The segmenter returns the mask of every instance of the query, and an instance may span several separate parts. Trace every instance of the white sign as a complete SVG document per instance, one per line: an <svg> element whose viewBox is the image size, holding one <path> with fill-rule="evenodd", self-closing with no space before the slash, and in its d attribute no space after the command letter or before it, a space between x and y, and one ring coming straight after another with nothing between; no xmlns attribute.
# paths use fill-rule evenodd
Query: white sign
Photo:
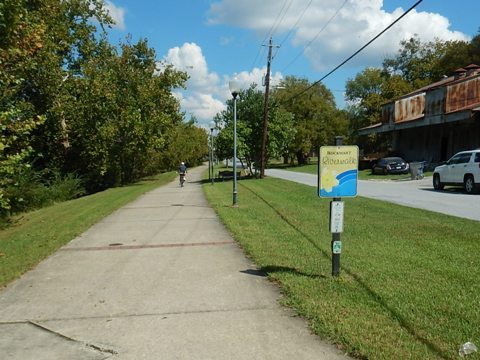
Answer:
<svg viewBox="0 0 480 360"><path fill-rule="evenodd" d="M343 232L344 207L344 202L342 201L332 201L330 204L330 232L333 233L339 233Z"/></svg>
<svg viewBox="0 0 480 360"><path fill-rule="evenodd" d="M334 241L333 244L332 249L332 253L335 254L341 254L341 241Z"/></svg>

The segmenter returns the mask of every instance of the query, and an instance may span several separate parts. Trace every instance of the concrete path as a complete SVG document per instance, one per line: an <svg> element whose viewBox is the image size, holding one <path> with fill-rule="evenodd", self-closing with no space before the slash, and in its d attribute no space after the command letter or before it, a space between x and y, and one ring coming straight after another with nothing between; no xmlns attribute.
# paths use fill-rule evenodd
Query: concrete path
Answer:
<svg viewBox="0 0 480 360"><path fill-rule="evenodd" d="M68 244L33 270L0 292L0 358L12 360L93 359L290 359L347 359L338 350L311 334L304 321L294 316L277 302L280 296L278 289L259 273L238 247L206 202L199 181L202 167L189 172L186 186L182 188L175 182L147 194L111 215Z"/></svg>

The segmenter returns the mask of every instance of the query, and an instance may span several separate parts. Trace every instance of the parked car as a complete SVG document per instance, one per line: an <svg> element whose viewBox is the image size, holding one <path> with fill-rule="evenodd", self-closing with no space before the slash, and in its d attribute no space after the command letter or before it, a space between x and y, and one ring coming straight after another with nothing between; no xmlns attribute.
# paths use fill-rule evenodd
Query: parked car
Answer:
<svg viewBox="0 0 480 360"><path fill-rule="evenodd" d="M384 157L386 158L381 158L373 165L372 170L372 174L384 174L382 175L391 174L405 174L409 172L409 164L404 160L400 157Z"/></svg>
<svg viewBox="0 0 480 360"><path fill-rule="evenodd" d="M463 151L456 154L452 157L443 165L438 166L434 169L433 178L433 187L437 190L442 190L445 185L463 186L466 192L470 194L477 192L480 188L480 149L477 150Z"/></svg>

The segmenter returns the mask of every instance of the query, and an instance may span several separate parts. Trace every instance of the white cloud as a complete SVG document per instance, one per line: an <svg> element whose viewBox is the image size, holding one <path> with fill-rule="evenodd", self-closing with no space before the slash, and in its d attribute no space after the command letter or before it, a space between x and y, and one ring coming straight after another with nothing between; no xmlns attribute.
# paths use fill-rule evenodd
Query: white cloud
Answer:
<svg viewBox="0 0 480 360"><path fill-rule="evenodd" d="M198 119L200 123L205 125L214 118L215 115L225 109L225 104L220 100L215 98L210 94L196 92L185 98L181 102L183 108L188 110Z"/></svg>
<svg viewBox="0 0 480 360"><path fill-rule="evenodd" d="M171 64L176 68L180 70L188 72L190 78L188 82L188 86L190 90L195 91L201 90L202 91L214 92L219 81L219 76L215 73L209 72L207 62L200 47L194 43L185 43L180 47L176 47L169 50L167 55L164 60Z"/></svg>
<svg viewBox="0 0 480 360"><path fill-rule="evenodd" d="M187 72L189 76L187 84L187 90L177 94L183 110L190 114L195 116L200 122L207 123L219 112L224 109L224 104L221 95L219 100L219 94L222 94L220 81L220 77L215 72L209 72L207 62L200 47L194 43L185 43L180 47L175 47L170 49L163 60L167 63L171 64L178 70Z"/></svg>
<svg viewBox="0 0 480 360"><path fill-rule="evenodd" d="M245 71L232 75L236 76L243 89L246 89L250 87L250 85L255 84L257 85L257 89L261 89L264 85L264 79L266 72L266 67L260 68L255 68L250 71ZM280 72L278 72L271 75L270 83L272 86L278 84L283 77ZM226 83L228 87L228 81L232 78L226 78Z"/></svg>
<svg viewBox="0 0 480 360"><path fill-rule="evenodd" d="M179 91L174 94L180 102L182 108L187 114L194 115L198 120L200 125L207 127L216 114L225 109L225 103L231 96L228 86L228 82L235 75L225 75L221 78L218 74L209 71L206 59L202 52L202 49L196 43L185 43L180 47L174 47L169 50L163 61L172 65L177 69L189 73L189 78L186 91ZM261 85L263 76L266 72L266 68L260 69L256 68L249 72L246 71L236 74L243 88L247 88L253 83ZM281 74L277 73L272 76L272 84L277 83L281 77Z"/></svg>
<svg viewBox="0 0 480 360"><path fill-rule="evenodd" d="M223 0L212 4L209 13L209 24L226 24L256 31L262 39L272 28L276 29L274 36L280 41L284 38L288 31L293 28L293 32L290 41L300 50L314 40L304 53L316 70L324 70L332 67L352 54L400 16L406 9L398 8L391 12L383 11L383 0L348 0L342 8L344 0L314 0L305 12L310 0L299 0L288 2L273 0L264 0L260 2L256 0ZM385 56L391 56L398 50L400 41L417 34L422 41L430 41L436 38L444 40L469 40L468 36L460 32L450 30L450 24L447 18L438 14L413 10L361 53L351 65L364 66L379 65ZM340 7L341 9L329 24L325 26ZM297 20L305 10L302 20L296 25ZM281 12L283 5L287 11Z"/></svg>
<svg viewBox="0 0 480 360"><path fill-rule="evenodd" d="M105 7L109 14L115 22L115 25L112 27L115 27L121 30L125 30L126 29L125 22L125 9L121 7L117 7L112 1L106 0L105 3Z"/></svg>

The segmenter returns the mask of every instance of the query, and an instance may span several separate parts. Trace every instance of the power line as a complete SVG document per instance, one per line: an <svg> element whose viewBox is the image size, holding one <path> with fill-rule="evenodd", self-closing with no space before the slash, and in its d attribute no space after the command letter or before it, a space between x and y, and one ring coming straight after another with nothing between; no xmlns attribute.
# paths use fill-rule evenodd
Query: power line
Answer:
<svg viewBox="0 0 480 360"><path fill-rule="evenodd" d="M277 15L277 16L269 31L264 39L262 43L266 42L266 40L272 36L273 30L276 26L279 19L286 5L289 0L285 0L283 4L281 9Z"/></svg>
<svg viewBox="0 0 480 360"><path fill-rule="evenodd" d="M283 13L282 17L280 19L271 33L270 36L273 36L277 30L277 29L283 21L289 9L292 4L293 0L290 0L288 4L288 5Z"/></svg>
<svg viewBox="0 0 480 360"><path fill-rule="evenodd" d="M299 17L294 25L292 26L287 34L280 44L280 47L286 41L293 31L297 26L310 6L313 0L310 0L306 7L305 8L302 13Z"/></svg>
<svg viewBox="0 0 480 360"><path fill-rule="evenodd" d="M293 0L290 0L288 4L288 5L283 13L282 17L280 19L271 33L270 40L275 33L279 27L282 23L287 13L293 2ZM272 59L275 58L278 52L278 50L280 47L281 46L276 46L276 48L275 55L274 53L271 57ZM285 3L284 4L285 6Z"/></svg>
<svg viewBox="0 0 480 360"><path fill-rule="evenodd" d="M267 39L271 37L272 37L273 33L281 22L285 16L292 3L293 0L285 0L276 18L269 31L266 35L262 42L262 44L266 43ZM254 68L261 53L263 53L264 46L262 45L261 45L253 62L251 68ZM285 6L287 5L287 1L289 4L287 8L284 13ZM282 14L283 13L281 20L280 17Z"/></svg>
<svg viewBox="0 0 480 360"><path fill-rule="evenodd" d="M326 78L333 73L350 60L358 54L389 29L405 16L412 10L420 4L424 0L419 0L393 22L363 46L353 54L320 79L315 82L310 86L298 93L289 98L284 102L288 102L303 94L318 84Z"/></svg>
<svg viewBox="0 0 480 360"><path fill-rule="evenodd" d="M274 59L276 57L279 50L279 49L292 33L299 23L300 21L303 17L305 13L308 9L313 1L314 0L310 0L307 5L302 12L295 23L290 29L287 34L284 38L280 44L276 49L275 53L272 55L272 59ZM287 10L282 18L283 19L286 14L292 3L290 3L287 9Z"/></svg>
<svg viewBox="0 0 480 360"><path fill-rule="evenodd" d="M326 23L315 36L314 38L309 41L307 45L303 47L303 48L290 63L281 70L281 72L283 72L295 62L304 52L319 36L326 28L331 22L338 14L343 7L344 7L348 0L345 0L342 4L330 18Z"/></svg>
<svg viewBox="0 0 480 360"><path fill-rule="evenodd" d="M259 49L255 58L251 66L252 70L254 68L261 53L263 53L264 47L265 46L261 45L260 44Z"/></svg>

